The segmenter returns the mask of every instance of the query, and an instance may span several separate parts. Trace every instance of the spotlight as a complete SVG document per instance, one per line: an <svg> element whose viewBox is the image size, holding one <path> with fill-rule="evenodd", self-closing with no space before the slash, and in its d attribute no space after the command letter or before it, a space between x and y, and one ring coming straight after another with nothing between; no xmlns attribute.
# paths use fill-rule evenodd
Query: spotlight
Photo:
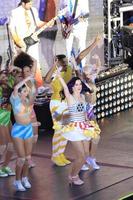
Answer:
<svg viewBox="0 0 133 200"><path fill-rule="evenodd" d="M102 82L96 82L98 90L97 93L97 103L95 108L95 112L98 119L102 118L106 116L111 115L124 110L132 107L133 105L133 74L132 70L126 68L127 71L117 75L111 76L111 78L102 80Z"/></svg>

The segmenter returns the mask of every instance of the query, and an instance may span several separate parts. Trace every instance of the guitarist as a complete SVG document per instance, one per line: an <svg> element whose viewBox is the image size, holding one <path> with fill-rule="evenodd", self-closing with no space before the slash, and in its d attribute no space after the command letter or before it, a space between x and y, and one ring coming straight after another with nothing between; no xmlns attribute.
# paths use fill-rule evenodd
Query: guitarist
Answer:
<svg viewBox="0 0 133 200"><path fill-rule="evenodd" d="M26 51L26 45L23 39L28 36L29 36L38 28L42 27L45 23L46 22L41 21L38 16L38 12L36 8L32 7L32 0L21 0L21 1L18 7L13 10L12 9L11 15L9 28L15 45L15 50L21 49L22 51ZM28 48L27 53L37 60L38 64L36 75L36 79L38 87L42 86L43 83L40 69L39 60L39 47L38 43L36 43ZM34 39L37 40L37 38Z"/></svg>
<svg viewBox="0 0 133 200"><path fill-rule="evenodd" d="M62 28L63 36L66 40L66 47L68 59L70 59L71 55L72 48L73 46L73 42L74 38L78 39L78 44L80 51L80 52L86 48L86 40L88 23L87 20L82 19L89 14L89 0L60 0L60 9L61 9L67 6L68 8L68 10L65 15L61 17L61 24ZM85 59L82 60L82 64L84 67L85 63ZM64 33L66 30L66 36Z"/></svg>

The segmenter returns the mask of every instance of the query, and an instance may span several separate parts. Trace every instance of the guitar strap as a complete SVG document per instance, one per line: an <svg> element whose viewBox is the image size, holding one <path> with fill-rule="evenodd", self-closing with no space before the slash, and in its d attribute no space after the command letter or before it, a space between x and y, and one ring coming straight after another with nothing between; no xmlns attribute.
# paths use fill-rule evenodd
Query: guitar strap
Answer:
<svg viewBox="0 0 133 200"><path fill-rule="evenodd" d="M37 25L34 14L32 9L31 7L30 11L32 15L34 22L34 23L36 26L37 28Z"/></svg>
<svg viewBox="0 0 133 200"><path fill-rule="evenodd" d="M75 0L74 8L73 11L72 18L74 19L76 14L77 4L78 4L78 0Z"/></svg>

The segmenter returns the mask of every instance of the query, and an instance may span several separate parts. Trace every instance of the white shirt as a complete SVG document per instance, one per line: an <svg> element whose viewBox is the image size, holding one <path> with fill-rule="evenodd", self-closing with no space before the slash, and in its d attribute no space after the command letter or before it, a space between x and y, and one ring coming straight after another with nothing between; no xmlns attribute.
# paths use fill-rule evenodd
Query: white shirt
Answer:
<svg viewBox="0 0 133 200"><path fill-rule="evenodd" d="M26 22L25 13L25 9L21 6L18 7L13 10L12 9L10 20L10 25L9 23L10 30L14 32L15 31L19 37L23 38L27 36L28 36L35 31L36 27L36 25L33 18L32 14L30 10L27 10L28 15L31 22L31 24L29 28L28 27ZM36 8L32 7L32 10L34 14L35 20L37 24L41 21L40 20L38 16L38 13Z"/></svg>
<svg viewBox="0 0 133 200"><path fill-rule="evenodd" d="M89 13L89 0L78 0L77 7L76 9L75 18L79 17L80 15L84 15ZM71 16L73 13L73 11L76 0L60 0L60 9L62 9L67 6L68 7L67 11L65 15L67 17Z"/></svg>

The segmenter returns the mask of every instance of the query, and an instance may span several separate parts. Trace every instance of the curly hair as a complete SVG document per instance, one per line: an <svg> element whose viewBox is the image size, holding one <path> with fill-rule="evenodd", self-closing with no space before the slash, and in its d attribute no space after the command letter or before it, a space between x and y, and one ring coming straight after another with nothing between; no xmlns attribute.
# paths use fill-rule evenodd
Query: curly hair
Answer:
<svg viewBox="0 0 133 200"><path fill-rule="evenodd" d="M31 56L24 52L21 52L14 60L14 66L18 67L22 69L26 66L30 67L31 69L33 65L33 61L31 57Z"/></svg>

